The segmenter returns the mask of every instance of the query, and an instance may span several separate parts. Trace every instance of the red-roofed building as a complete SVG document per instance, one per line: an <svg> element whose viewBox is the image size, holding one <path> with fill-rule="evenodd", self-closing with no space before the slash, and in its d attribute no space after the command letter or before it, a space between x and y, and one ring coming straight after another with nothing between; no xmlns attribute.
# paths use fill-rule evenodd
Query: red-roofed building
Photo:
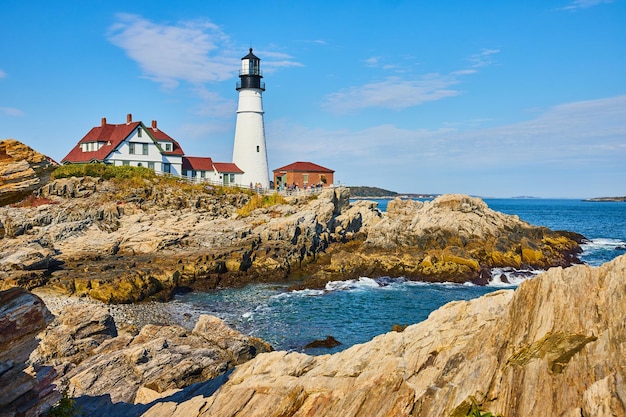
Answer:
<svg viewBox="0 0 626 417"><path fill-rule="evenodd" d="M241 185L241 179L243 171L237 167L234 163L225 163L213 162L210 157L183 157L182 175L199 181L206 180L216 183L227 185L237 184Z"/></svg>
<svg viewBox="0 0 626 417"><path fill-rule="evenodd" d="M319 165L309 162L296 162L274 170L274 182L275 188L281 190L287 187L292 187L296 186L301 189L319 186L325 187L333 185L334 181L334 170L329 169Z"/></svg>
<svg viewBox="0 0 626 417"><path fill-rule="evenodd" d="M91 129L62 160L62 164L81 163L102 163L120 166L126 165L147 167L161 173L168 173L192 178L196 180L204 180L222 184L240 184L243 172L237 166L231 163L214 163L210 157L187 157L179 143L157 127L157 121L153 120L150 127L146 127L141 121L132 122L132 115L128 114L126 124L108 124L106 118L102 118L101 125Z"/></svg>

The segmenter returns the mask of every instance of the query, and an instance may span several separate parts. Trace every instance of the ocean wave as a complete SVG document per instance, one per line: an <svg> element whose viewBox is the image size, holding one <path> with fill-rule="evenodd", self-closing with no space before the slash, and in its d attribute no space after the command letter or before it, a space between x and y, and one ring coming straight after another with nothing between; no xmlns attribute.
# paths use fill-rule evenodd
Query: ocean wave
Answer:
<svg viewBox="0 0 626 417"><path fill-rule="evenodd" d="M580 245L583 251L580 257L582 261L592 266L598 266L616 257L616 250L621 253L626 252L626 241L621 239L609 238L594 238Z"/></svg>
<svg viewBox="0 0 626 417"><path fill-rule="evenodd" d="M595 239L592 239L580 245L583 247L583 251L587 250L602 249L616 249L623 248L623 250L626 250L626 242L622 240L618 239L608 238L599 238Z"/></svg>
<svg viewBox="0 0 626 417"><path fill-rule="evenodd" d="M491 271L491 279L488 285L490 287L503 288L516 287L526 280L534 277L545 271L543 270L531 270L525 269L503 268L493 268Z"/></svg>

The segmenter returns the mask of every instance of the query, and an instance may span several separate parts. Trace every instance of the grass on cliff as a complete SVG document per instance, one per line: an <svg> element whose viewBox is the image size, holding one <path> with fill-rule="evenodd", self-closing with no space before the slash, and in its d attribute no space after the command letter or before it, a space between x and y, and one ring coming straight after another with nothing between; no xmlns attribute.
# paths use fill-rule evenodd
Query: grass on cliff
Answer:
<svg viewBox="0 0 626 417"><path fill-rule="evenodd" d="M103 164L71 164L58 167L52 174L51 179L78 177L95 177L102 178L106 180L115 179L152 179L156 177L155 172L151 169L145 167L123 166L115 166Z"/></svg>
<svg viewBox="0 0 626 417"><path fill-rule="evenodd" d="M247 217L254 209L269 207L280 204L286 204L287 202L283 196L277 193L275 194L263 195L257 194L253 195L247 203L237 211L238 215L242 217Z"/></svg>
<svg viewBox="0 0 626 417"><path fill-rule="evenodd" d="M216 195L223 195L244 192L242 193L253 194L250 190L243 188L219 186L201 182L198 183L174 176L162 175L158 175L151 169L146 167L124 166L116 166L97 163L91 164L71 164L58 167L52 174L51 178L55 179L77 177L88 177L101 178L105 180L109 180L117 184L122 190L126 189L141 188L149 185L158 184L164 186L170 186L175 188L183 193L204 193Z"/></svg>

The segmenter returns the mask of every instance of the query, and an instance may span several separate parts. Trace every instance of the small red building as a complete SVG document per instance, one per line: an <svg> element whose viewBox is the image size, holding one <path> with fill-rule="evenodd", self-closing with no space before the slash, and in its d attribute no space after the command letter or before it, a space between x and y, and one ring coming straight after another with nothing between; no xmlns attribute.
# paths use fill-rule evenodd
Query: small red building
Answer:
<svg viewBox="0 0 626 417"><path fill-rule="evenodd" d="M310 162L301 162L299 161L274 170L274 188L281 190L287 188L296 186L300 189L315 187L320 186L325 187L333 185L334 181L334 170L329 169Z"/></svg>

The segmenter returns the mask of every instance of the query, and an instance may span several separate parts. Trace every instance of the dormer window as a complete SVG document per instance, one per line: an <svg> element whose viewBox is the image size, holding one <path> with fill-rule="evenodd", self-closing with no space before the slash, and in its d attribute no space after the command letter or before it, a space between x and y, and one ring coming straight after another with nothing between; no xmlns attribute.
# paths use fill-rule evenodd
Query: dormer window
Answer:
<svg viewBox="0 0 626 417"><path fill-rule="evenodd" d="M172 150L172 144L170 143L166 143L165 146L165 151L167 152L171 152Z"/></svg>
<svg viewBox="0 0 626 417"><path fill-rule="evenodd" d="M137 135L139 136L137 137L142 137L142 130L140 126L138 129Z"/></svg>

